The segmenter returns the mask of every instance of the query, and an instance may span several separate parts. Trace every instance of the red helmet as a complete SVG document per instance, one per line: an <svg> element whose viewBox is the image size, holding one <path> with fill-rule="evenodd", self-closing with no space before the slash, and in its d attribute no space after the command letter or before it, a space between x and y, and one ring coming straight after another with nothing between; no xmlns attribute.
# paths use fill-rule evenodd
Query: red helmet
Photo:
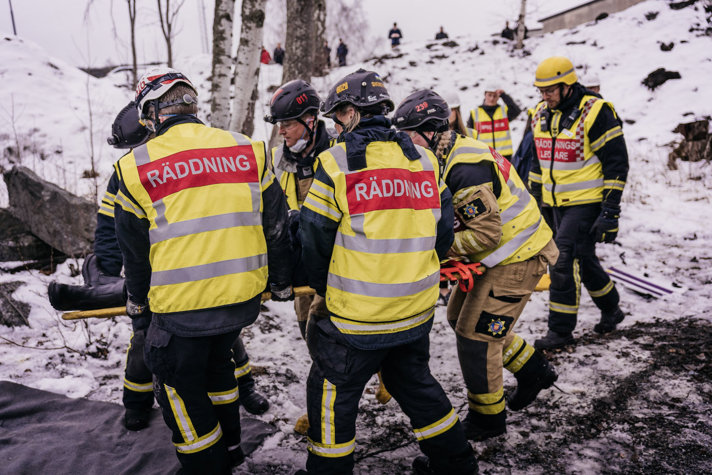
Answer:
<svg viewBox="0 0 712 475"><path fill-rule="evenodd" d="M162 67L152 69L145 73L140 79L136 88L136 92L135 101L139 115L139 117L143 117L144 108L149 101L158 99L169 91L173 87L182 83L190 87L197 94L197 90L187 77L180 72L174 69L166 67Z"/></svg>

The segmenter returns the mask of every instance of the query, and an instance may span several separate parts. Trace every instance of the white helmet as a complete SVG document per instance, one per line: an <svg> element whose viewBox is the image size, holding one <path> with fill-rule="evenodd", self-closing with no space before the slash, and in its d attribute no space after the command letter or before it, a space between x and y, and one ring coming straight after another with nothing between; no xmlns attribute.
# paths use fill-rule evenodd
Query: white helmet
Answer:
<svg viewBox="0 0 712 475"><path fill-rule="evenodd" d="M442 95L442 97L451 109L460 107L461 103L459 95L456 90L446 90Z"/></svg>
<svg viewBox="0 0 712 475"><path fill-rule="evenodd" d="M487 81L484 85L484 92L494 92L501 88L495 83L496 82L489 80L491 81Z"/></svg>
<svg viewBox="0 0 712 475"><path fill-rule="evenodd" d="M599 77L596 73L586 73L584 76L582 81L581 81L586 88L595 87L600 87L601 85Z"/></svg>
<svg viewBox="0 0 712 475"><path fill-rule="evenodd" d="M140 119L144 116L143 112L145 107L148 102L159 98L165 94L173 87L182 83L190 87L197 94L197 90L187 77L180 72L172 68L164 67L158 67L150 70L143 75L139 81L136 90L135 102L137 107Z"/></svg>

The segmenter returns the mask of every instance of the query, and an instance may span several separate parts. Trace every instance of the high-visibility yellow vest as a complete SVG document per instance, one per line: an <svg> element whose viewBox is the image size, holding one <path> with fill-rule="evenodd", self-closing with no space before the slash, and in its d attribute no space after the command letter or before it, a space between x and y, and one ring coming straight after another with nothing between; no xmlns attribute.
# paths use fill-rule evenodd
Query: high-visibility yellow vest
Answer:
<svg viewBox="0 0 712 475"><path fill-rule="evenodd" d="M496 171L496 176L500 183L501 192L497 199L502 225L502 236L498 246L467 257L473 262L479 262L488 267L525 261L539 253L552 238L552 231L543 219L535 201L530 194L511 163L495 150L484 143L468 137L458 136L446 160L443 177L446 181L453 167L459 164L487 162L494 162ZM459 190L451 190L454 194Z"/></svg>
<svg viewBox="0 0 712 475"><path fill-rule="evenodd" d="M247 301L264 290L267 280L267 254L261 216L262 208L262 191L273 181L274 175L265 165L265 150L263 142L253 142L244 135L192 123L175 125L165 133L136 148L117 162L117 170L128 191L138 204L138 208L129 200L117 193L117 204L149 222L151 278L149 300L152 311L158 313L170 313L224 306Z"/></svg>
<svg viewBox="0 0 712 475"><path fill-rule="evenodd" d="M348 170L346 144L338 144L318 156L322 167L334 182L333 188L315 178L304 206L319 210L326 207L332 218L339 221L327 281L326 304L334 324L343 334L379 334L405 331L427 322L432 318L439 291L439 261L435 248L438 222L440 218L440 192L445 187L440 180L437 159L430 151L417 147L421 155L418 160L409 160L396 142L377 141L369 144L366 150L366 168L353 171Z"/></svg>
<svg viewBox="0 0 712 475"><path fill-rule="evenodd" d="M602 108L606 104L614 110L612 104L602 99L585 94L579 103L578 116L569 128L561 130L562 112L558 110L553 110L548 121L545 114L546 103L542 102L537 105L533 116L532 125L537 156L541 169L541 177L535 174L530 176L530 181L542 184L542 201L551 206L568 206L599 202L603 200L604 178L601 164L595 153L609 141L624 134L620 126L613 127L592 144L588 137L588 132Z"/></svg>
<svg viewBox="0 0 712 475"><path fill-rule="evenodd" d="M471 112L473 126L472 137L490 146L496 150L501 154L510 157L513 155L513 147L508 118L507 117L508 107L505 105L499 105L495 110L493 118L489 116L482 106L479 107Z"/></svg>

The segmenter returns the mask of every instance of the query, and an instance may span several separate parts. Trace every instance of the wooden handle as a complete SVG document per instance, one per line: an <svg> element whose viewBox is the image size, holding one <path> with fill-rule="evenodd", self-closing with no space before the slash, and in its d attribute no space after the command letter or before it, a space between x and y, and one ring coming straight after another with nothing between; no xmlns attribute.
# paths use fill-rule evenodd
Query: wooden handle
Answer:
<svg viewBox="0 0 712 475"><path fill-rule="evenodd" d="M91 318L110 318L112 317L126 315L125 305L121 307L116 307L92 310L87 310L68 312L62 315L62 320L75 320ZM307 286L293 288L295 296L299 296L314 295L317 291ZM261 297L262 302L271 299L271 292L264 292Z"/></svg>

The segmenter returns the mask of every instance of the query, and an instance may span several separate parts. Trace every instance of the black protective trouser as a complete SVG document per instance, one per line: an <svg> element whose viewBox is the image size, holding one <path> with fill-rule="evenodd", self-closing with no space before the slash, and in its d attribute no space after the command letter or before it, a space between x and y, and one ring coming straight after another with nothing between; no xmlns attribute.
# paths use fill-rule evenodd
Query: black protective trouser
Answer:
<svg viewBox="0 0 712 475"><path fill-rule="evenodd" d="M619 305L619 295L611 279L600 263L595 253L595 237L590 233L591 227L600 213L601 208L600 203L550 208L554 224L554 238L560 253L557 263L550 271L551 280L550 293L549 329L559 333L571 333L576 325L580 296L581 282L585 286L596 306L604 313L613 312Z"/></svg>
<svg viewBox="0 0 712 475"><path fill-rule="evenodd" d="M307 405L309 421L307 471L316 474L351 474L354 464L355 430L359 401L365 386L372 376L380 370L384 385L408 416L421 449L436 466L447 466L450 460L470 451L460 422L441 386L429 372L429 338L427 334L414 342L393 347L375 350L360 350L350 345L327 318L311 318L308 328L307 342L313 361L307 383Z"/></svg>
<svg viewBox="0 0 712 475"><path fill-rule="evenodd" d="M132 319L133 334L127 352L126 367L123 390L123 403L125 408L137 410L148 410L152 408L154 399L152 377L151 373L144 361L144 350L145 338L150 322L150 315L146 317L140 317ZM233 357L235 364L235 375L241 395L254 391L255 382L251 370L249 358L241 337L237 337L233 345Z"/></svg>
<svg viewBox="0 0 712 475"><path fill-rule="evenodd" d="M152 408L154 399L152 376L151 372L146 365L144 361L144 355L145 339L148 328L150 324L151 314L138 317L132 319L133 332L127 352L126 368L125 372L123 388L123 404L126 409L139 410L143 410L147 411Z"/></svg>
<svg viewBox="0 0 712 475"><path fill-rule="evenodd" d="M208 473L213 474L230 473L230 459L228 451L237 448L240 443L240 424L238 390L234 374L235 367L232 358L232 347L239 334L239 330L219 335L189 338L170 334L152 324L147 334L145 355L147 364L155 376L155 395L162 409L164 420L173 433L172 439L181 465L187 473Z"/></svg>

